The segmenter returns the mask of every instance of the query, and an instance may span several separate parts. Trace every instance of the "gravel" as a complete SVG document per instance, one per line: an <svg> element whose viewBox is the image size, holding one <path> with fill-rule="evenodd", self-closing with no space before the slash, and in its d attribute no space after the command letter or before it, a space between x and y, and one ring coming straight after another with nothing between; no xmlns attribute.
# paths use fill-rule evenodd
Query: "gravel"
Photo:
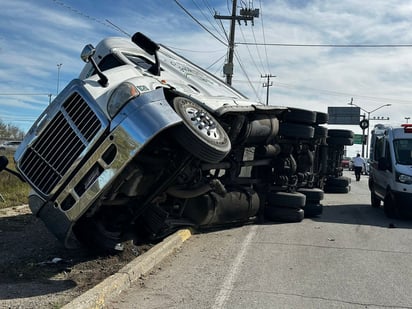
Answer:
<svg viewBox="0 0 412 309"><path fill-rule="evenodd" d="M0 308L58 308L66 304L117 271L140 254L148 250L152 245L136 246L130 243L126 244L124 252L117 255L98 256L83 248L79 249L67 249L49 232L41 221L31 214L28 206L24 205L0 210Z"/></svg>

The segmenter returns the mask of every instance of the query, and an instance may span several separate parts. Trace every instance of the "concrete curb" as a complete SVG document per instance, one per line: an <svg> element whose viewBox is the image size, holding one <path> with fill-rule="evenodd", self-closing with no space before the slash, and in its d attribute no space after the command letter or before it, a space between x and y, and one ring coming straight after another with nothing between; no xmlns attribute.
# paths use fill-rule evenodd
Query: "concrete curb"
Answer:
<svg viewBox="0 0 412 309"><path fill-rule="evenodd" d="M73 308L80 309L104 308L106 300L118 294L123 290L129 287L143 275L147 273L151 270L163 260L181 246L185 241L191 237L191 231L187 229L176 232L168 237L145 253L132 261L115 274L109 277L94 287L61 308L64 309L69 309Z"/></svg>

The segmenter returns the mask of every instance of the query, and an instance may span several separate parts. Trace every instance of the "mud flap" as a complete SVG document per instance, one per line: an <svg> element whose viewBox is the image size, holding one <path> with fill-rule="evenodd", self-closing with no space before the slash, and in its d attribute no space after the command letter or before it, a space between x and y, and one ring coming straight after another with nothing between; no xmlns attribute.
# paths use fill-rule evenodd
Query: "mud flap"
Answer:
<svg viewBox="0 0 412 309"><path fill-rule="evenodd" d="M39 197L35 195L31 195L29 198L29 206L33 213L43 221L46 226L58 240L62 242L67 248L77 248L79 245L78 241L75 239L72 233L72 228L73 224L63 212L56 208L54 206L52 202L46 202Z"/></svg>

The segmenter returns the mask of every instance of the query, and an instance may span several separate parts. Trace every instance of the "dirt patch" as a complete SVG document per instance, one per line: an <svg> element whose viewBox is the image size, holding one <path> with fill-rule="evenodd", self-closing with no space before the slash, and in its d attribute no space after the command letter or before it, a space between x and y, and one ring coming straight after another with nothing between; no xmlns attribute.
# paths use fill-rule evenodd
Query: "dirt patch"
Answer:
<svg viewBox="0 0 412 309"><path fill-rule="evenodd" d="M97 256L85 249L77 249L73 250L67 249L48 231L41 221L31 214L27 206L0 209L0 308L57 308L69 302L109 276L115 273L138 255L148 250L152 246L148 245L136 247L130 243L126 244L124 252L111 256Z"/></svg>

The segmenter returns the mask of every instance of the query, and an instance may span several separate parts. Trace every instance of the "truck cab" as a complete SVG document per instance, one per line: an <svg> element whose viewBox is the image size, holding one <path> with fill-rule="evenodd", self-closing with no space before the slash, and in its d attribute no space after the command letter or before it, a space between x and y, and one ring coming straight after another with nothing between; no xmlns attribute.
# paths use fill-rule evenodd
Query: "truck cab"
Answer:
<svg viewBox="0 0 412 309"><path fill-rule="evenodd" d="M412 215L412 124L404 124L398 127L380 125L376 125L372 132L370 152L370 168L369 187L371 194L371 203L373 207L379 207L383 200L384 210L386 215L391 218L398 218Z"/></svg>

